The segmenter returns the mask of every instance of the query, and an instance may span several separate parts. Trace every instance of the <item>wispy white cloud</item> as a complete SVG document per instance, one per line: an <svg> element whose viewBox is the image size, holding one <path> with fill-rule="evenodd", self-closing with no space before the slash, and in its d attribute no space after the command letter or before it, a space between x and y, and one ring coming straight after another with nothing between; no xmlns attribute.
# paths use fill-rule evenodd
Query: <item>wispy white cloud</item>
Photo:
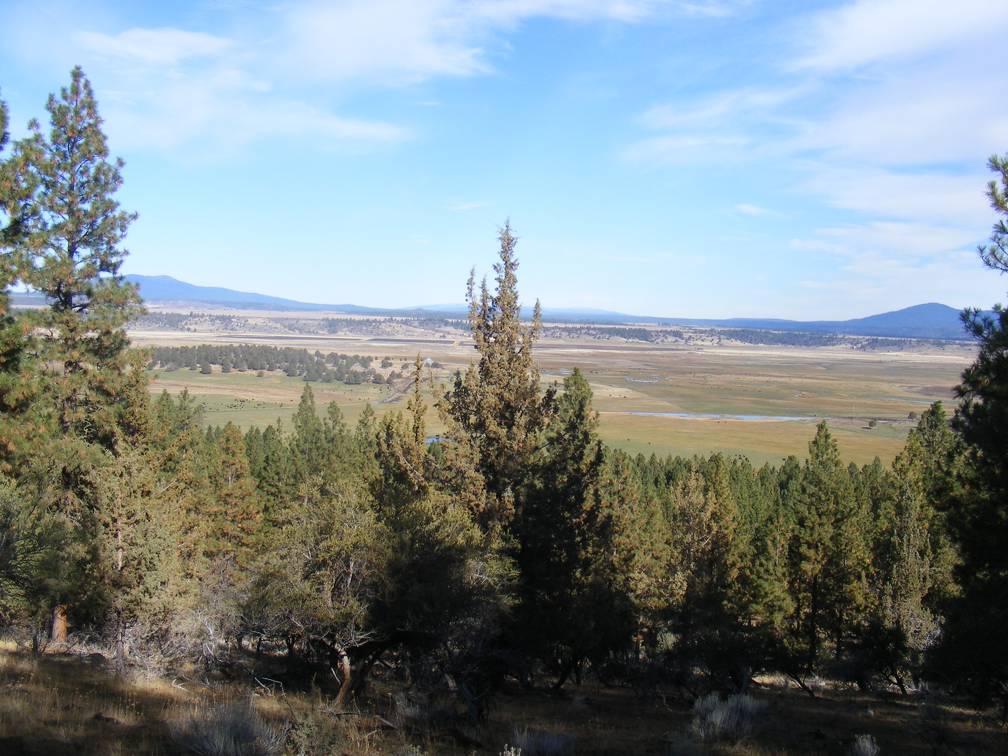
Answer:
<svg viewBox="0 0 1008 756"><path fill-rule="evenodd" d="M964 307L978 302L978 292L991 292L990 274L971 256L967 254L921 260L903 260L866 254L821 277L804 278L797 283L800 288L814 293L814 298L808 300L810 308L826 294L830 300L843 303L843 309L850 315L865 315L880 311L880 306L895 309L928 301L936 301L958 307Z"/></svg>
<svg viewBox="0 0 1008 756"><path fill-rule="evenodd" d="M352 0L337 4L320 0L304 0L281 5L277 21L277 62L281 68L300 77L331 81L364 80L398 84L421 81L440 76L462 77L488 73L494 68L491 54L497 47L497 34L533 19L552 19L571 22L607 21L626 24L636 24L661 15L700 16L729 16L740 3L723 0L680 2L673 0L433 0Z"/></svg>
<svg viewBox="0 0 1008 756"><path fill-rule="evenodd" d="M248 13L226 33L215 34L178 27L117 27L112 14L79 15L70 23L51 13L53 23L25 23L0 37L15 42L18 53L30 59L41 50L57 49L61 68L80 61L96 83L108 127L119 147L172 149L205 141L210 152L268 138L312 138L324 144L374 144L399 142L413 135L409 126L346 114L350 94L363 88L404 86L441 77L465 77L490 73L505 48L502 35L528 20L539 18L571 22L605 21L633 25L662 14L715 15L729 13L738 3L727 0L680 2L673 0L346 0L337 4L320 0L288 0Z"/></svg>
<svg viewBox="0 0 1008 756"><path fill-rule="evenodd" d="M834 100L830 107L814 112L809 120L797 129L791 147L796 151L828 153L839 161L891 166L929 165L977 160L1008 145L1008 111L996 95L1005 85L1005 74L1000 69L990 67L983 51L966 50L953 58L883 71L866 81L856 81Z"/></svg>
<svg viewBox="0 0 1008 756"><path fill-rule="evenodd" d="M319 98L307 99L274 78L261 50L247 40L169 27L133 28L115 33L79 31L66 35L63 53L75 62L81 62L96 85L110 139L118 150L172 150L183 147L207 154L229 153L250 143L266 139L310 139L320 147L397 143L413 136L410 128L390 122L346 115ZM33 30L37 44L42 44L43 30Z"/></svg>
<svg viewBox="0 0 1008 756"><path fill-rule="evenodd" d="M357 0L339 4L313 1L284 5L279 12L275 46L266 53L276 58L279 69L288 77L334 81L364 79L396 84L419 81L435 76L467 76L487 70L481 50L473 36L472 19L459 5L441 0Z"/></svg>
<svg viewBox="0 0 1008 756"><path fill-rule="evenodd" d="M1008 24L1008 4L989 0L858 0L805 18L798 33L803 37L801 54L790 64L796 69L808 69L822 71L842 71L890 60L905 60L952 48L973 45L982 39L998 40Z"/></svg>
<svg viewBox="0 0 1008 756"><path fill-rule="evenodd" d="M155 65L176 65L182 62L200 58L217 57L233 46L233 40L201 32L195 32L172 28L132 28L113 35L90 31L81 31L76 36L82 52L129 63L137 62Z"/></svg>
<svg viewBox="0 0 1008 756"><path fill-rule="evenodd" d="M533 17L549 17L577 21L585 21L601 19L630 23L636 23L661 14L698 17L721 18L732 15L740 8L749 4L749 0L477 0L471 4L473 12L478 16L511 23Z"/></svg>
<svg viewBox="0 0 1008 756"><path fill-rule="evenodd" d="M926 0L857 1L807 14L789 26L794 41L770 81L760 86L729 89L699 98L661 102L643 111L636 119L649 133L623 149L623 155L645 165L700 161L723 166L772 159L776 178L783 176L804 207L817 198L825 210L840 210L853 219L790 242L791 250L830 259L825 268L835 270L836 282L808 281L805 285L832 287L868 301L902 285L906 291L939 290L951 280L975 287L983 277L976 265L974 246L990 224L990 210L984 195L986 156L1008 146L1008 112L999 96L1007 81L1003 69L991 64L990 45L1008 32L1008 4L969 0L957 4ZM734 206L739 214L759 217L763 206L749 202ZM990 291L990 281L974 291Z"/></svg>
<svg viewBox="0 0 1008 756"><path fill-rule="evenodd" d="M650 130L722 127L743 119L779 120L780 116L774 110L780 106L794 100L810 90L808 84L783 88L744 88L718 92L693 101L682 103L664 103L653 106L640 115L640 122Z"/></svg>
<svg viewBox="0 0 1008 756"><path fill-rule="evenodd" d="M657 134L639 139L622 150L623 157L637 162L663 164L704 161L729 162L739 159L748 160L791 148L786 144L801 124L785 110L789 104L798 100L812 88L808 83L799 83L791 86L731 89L680 102L655 104L638 116L637 121L648 130Z"/></svg>
<svg viewBox="0 0 1008 756"><path fill-rule="evenodd" d="M317 108L306 102L273 97L244 96L210 82L202 84L187 82L182 85L167 84L150 95L133 96L127 103L112 97L104 107L110 138L119 148L127 150L146 149L167 150L199 144L203 150L231 151L263 139L278 138L286 139L311 138L318 145L378 144L399 142L411 138L409 129L392 123L345 117Z"/></svg>
<svg viewBox="0 0 1008 756"><path fill-rule="evenodd" d="M845 166L832 163L816 163L808 166L798 189L820 196L831 206L879 218L899 219L923 223L938 223L961 224L978 229L986 229L990 222L990 209L982 190L988 177L980 170L968 173L950 173L933 170L898 171L883 167L861 166Z"/></svg>
<svg viewBox="0 0 1008 756"><path fill-rule="evenodd" d="M710 134L690 133L688 134L673 134L647 138L633 143L621 151L621 157L629 162L652 166L704 161L709 159L728 160L747 151L752 145L751 139L743 134Z"/></svg>
<svg viewBox="0 0 1008 756"><path fill-rule="evenodd" d="M818 229L812 237L791 239L789 249L817 258L825 256L834 260L822 268L828 272L823 278L804 278L797 284L803 289L829 293L842 300L853 312L877 310L881 301L894 308L926 301L940 301L959 306L975 301L979 291L996 298L991 278L976 259L971 229L954 226L873 221Z"/></svg>
<svg viewBox="0 0 1008 756"><path fill-rule="evenodd" d="M734 208L740 214L751 217L760 217L777 215L776 212L761 206L749 203L737 203Z"/></svg>
<svg viewBox="0 0 1008 756"><path fill-rule="evenodd" d="M873 221L867 223L823 228L818 232L825 238L837 240L847 247L882 253L893 253L902 257L917 258L940 256L973 249L976 242L976 235L967 228L920 223Z"/></svg>

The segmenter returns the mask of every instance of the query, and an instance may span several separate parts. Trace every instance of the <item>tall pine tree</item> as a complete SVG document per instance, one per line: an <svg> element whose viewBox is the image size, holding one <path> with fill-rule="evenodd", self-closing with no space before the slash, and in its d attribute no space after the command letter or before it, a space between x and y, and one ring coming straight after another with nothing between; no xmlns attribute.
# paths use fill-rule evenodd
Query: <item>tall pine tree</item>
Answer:
<svg viewBox="0 0 1008 756"><path fill-rule="evenodd" d="M121 245L135 214L123 211L114 196L122 183L122 160L109 161L109 152L91 85L79 67L72 70L70 86L49 97L50 130L46 135L36 121L31 124L32 137L21 146L38 187L34 200L35 210L21 246L26 258L24 281L50 301L50 307L39 312L38 325L42 333L40 356L47 367L47 394L52 398L58 430L111 449L122 432L135 432L138 419L133 404L143 379L135 354L130 351L124 325L142 311L138 291L119 274L126 252Z"/></svg>
<svg viewBox="0 0 1008 756"><path fill-rule="evenodd" d="M22 244L34 210L33 199L37 183L30 170L23 150L16 150L13 156L5 157L4 152L9 140L7 105L0 99L0 471L12 472L20 467L30 450L32 440L37 434L38 424L31 419L38 382L34 363L30 358L31 323L27 317L15 315L10 308L10 290L24 275L25 256Z"/></svg>
<svg viewBox="0 0 1008 756"><path fill-rule="evenodd" d="M121 210L114 196L122 183L120 160L111 161L91 85L78 66L71 73L71 84L47 100L50 128L46 134L35 120L29 124L32 136L19 142L16 157L35 188L29 213L14 246L23 261L22 279L46 298L50 306L33 313L32 323L38 333L37 356L42 387L38 409L51 435L37 457L52 506L76 528L83 543L77 561L84 572L94 567L94 542L103 517L101 510L107 499L98 493L94 484L96 470L111 464L110 457L130 455L130 445L144 442L149 429L147 382L142 355L130 349L124 325L141 310L138 292L118 273L126 253L121 244L134 215ZM63 585L53 620L53 638L65 636L65 614L60 607L74 592L72 586Z"/></svg>

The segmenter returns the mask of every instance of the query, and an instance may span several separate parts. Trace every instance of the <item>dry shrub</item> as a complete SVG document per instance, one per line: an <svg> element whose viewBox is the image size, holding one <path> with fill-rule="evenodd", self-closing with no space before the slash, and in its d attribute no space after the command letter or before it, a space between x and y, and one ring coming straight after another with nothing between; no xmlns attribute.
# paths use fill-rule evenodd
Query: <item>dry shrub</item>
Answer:
<svg viewBox="0 0 1008 756"><path fill-rule="evenodd" d="M513 733L511 747L524 756L564 756L575 753L575 740L573 736L559 733L527 728L520 729L516 728Z"/></svg>
<svg viewBox="0 0 1008 756"><path fill-rule="evenodd" d="M747 694L732 695L723 699L715 692L696 700L693 707L694 715L692 726L692 733L703 742L723 740L738 741L752 734L758 725L758 718L766 708L766 704Z"/></svg>
<svg viewBox="0 0 1008 756"><path fill-rule="evenodd" d="M320 697L316 696L307 710L297 713L292 720L288 740L290 751L297 756L314 756L342 752L348 744L346 735L337 718L335 710L323 704Z"/></svg>
<svg viewBox="0 0 1008 756"><path fill-rule="evenodd" d="M878 756L880 749L872 735L868 734L858 734L855 737L848 751L849 756Z"/></svg>
<svg viewBox="0 0 1008 756"><path fill-rule="evenodd" d="M283 750L287 734L267 725L255 710L249 700L227 702L215 705L194 706L188 717L172 726L172 739L182 752L199 756L279 756Z"/></svg>

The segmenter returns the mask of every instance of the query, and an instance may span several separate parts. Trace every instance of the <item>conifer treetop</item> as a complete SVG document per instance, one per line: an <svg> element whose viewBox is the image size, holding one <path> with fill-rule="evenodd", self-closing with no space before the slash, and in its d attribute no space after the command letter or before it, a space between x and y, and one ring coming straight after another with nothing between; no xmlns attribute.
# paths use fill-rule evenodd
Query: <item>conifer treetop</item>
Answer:
<svg viewBox="0 0 1008 756"><path fill-rule="evenodd" d="M51 299L54 312L87 313L112 320L105 325L115 329L139 312L139 297L134 287L125 283L118 272L128 252L121 245L136 214L122 210L114 195L122 185L122 159L109 160L109 151L92 86L79 66L72 70L70 85L49 96L46 108L51 119L48 136L37 121L30 122L31 135L19 147L32 166L38 186L36 198L37 216L33 219L26 245L34 272L28 283Z"/></svg>
<svg viewBox="0 0 1008 756"><path fill-rule="evenodd" d="M988 167L994 173L999 175L1000 187L997 179L988 183L987 196L993 210L1002 216L994 223L989 243L978 248L981 258L986 265L1002 273L1008 273L1008 214L1008 153L1001 156L993 155L989 158Z"/></svg>

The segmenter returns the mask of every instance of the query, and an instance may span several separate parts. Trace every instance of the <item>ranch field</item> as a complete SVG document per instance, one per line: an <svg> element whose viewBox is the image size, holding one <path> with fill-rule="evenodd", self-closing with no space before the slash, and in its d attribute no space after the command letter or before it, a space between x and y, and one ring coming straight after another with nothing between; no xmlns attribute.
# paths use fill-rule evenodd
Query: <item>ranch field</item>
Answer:
<svg viewBox="0 0 1008 756"><path fill-rule="evenodd" d="M899 451L916 415L939 399L951 406L961 371L974 358L973 348L963 344L861 351L841 346L811 348L730 344L656 344L616 340L543 339L535 350L545 384L560 382L575 366L585 373L593 388L603 440L626 451L689 456L714 452L747 455L754 463L775 462L790 454L803 457L818 421L826 418L847 461L868 463L876 456L888 463ZM457 331L414 331L401 335L295 335L275 333L136 331L130 335L139 346L258 343L390 358L398 372L418 354L441 365L430 372L424 391L432 401L457 369L464 369L476 355L465 335ZM277 372L258 376L251 372L222 374L217 367L211 376L188 370L156 371L152 392L185 390L205 404L205 424L232 422L244 428L282 420L290 421L303 388L303 381ZM393 385L312 383L320 411L334 400L352 423L369 402L379 415L404 408L405 379ZM432 435L440 430L436 412L432 408L427 417Z"/></svg>

